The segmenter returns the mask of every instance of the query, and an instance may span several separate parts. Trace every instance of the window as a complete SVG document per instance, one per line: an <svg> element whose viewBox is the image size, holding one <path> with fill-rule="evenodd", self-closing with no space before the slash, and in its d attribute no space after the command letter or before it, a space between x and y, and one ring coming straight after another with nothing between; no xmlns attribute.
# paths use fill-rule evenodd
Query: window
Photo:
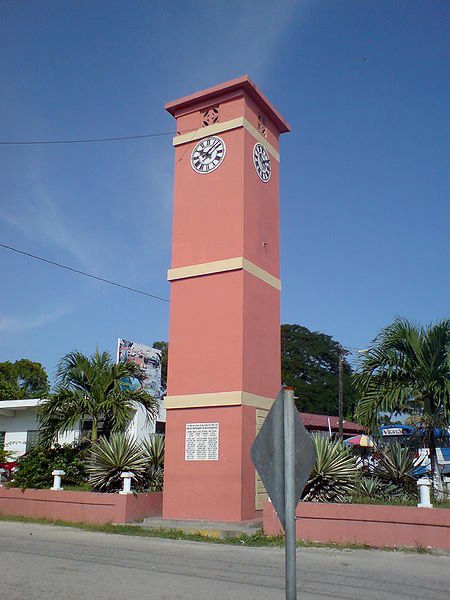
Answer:
<svg viewBox="0 0 450 600"><path fill-rule="evenodd" d="M33 448L38 445L39 441L39 430L29 430L28 432L27 430L26 448L26 452L28 452Z"/></svg>
<svg viewBox="0 0 450 600"><path fill-rule="evenodd" d="M165 428L166 424L165 422L157 421L155 427L155 433L160 434L165 434Z"/></svg>
<svg viewBox="0 0 450 600"><path fill-rule="evenodd" d="M3 450L5 447L5 432L1 431L0 432L0 450Z"/></svg>

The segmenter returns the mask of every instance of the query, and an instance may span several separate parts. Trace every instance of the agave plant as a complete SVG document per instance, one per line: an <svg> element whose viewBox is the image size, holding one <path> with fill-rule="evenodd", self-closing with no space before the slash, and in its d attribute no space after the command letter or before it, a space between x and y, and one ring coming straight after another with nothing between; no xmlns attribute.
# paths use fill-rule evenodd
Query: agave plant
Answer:
<svg viewBox="0 0 450 600"><path fill-rule="evenodd" d="M145 439L142 445L143 453L146 459L146 467L143 479L143 487L151 491L162 491L163 487L164 470L165 436L161 434L153 434L149 439Z"/></svg>
<svg viewBox="0 0 450 600"><path fill-rule="evenodd" d="M147 460L141 447L133 438L126 434L122 433L112 433L109 439L101 438L92 446L90 463L88 467L91 485L95 491L106 492L118 491L122 486L121 477L121 473L125 471L132 472L138 485L143 480L147 464Z"/></svg>
<svg viewBox="0 0 450 600"><path fill-rule="evenodd" d="M401 493L415 493L416 478L414 474L418 466L414 453L411 449L402 447L398 442L381 449L379 458L377 463L373 470L373 474L382 480L394 484Z"/></svg>
<svg viewBox="0 0 450 600"><path fill-rule="evenodd" d="M384 480L376 476L366 476L364 475L359 478L354 492L356 501L360 497L367 499L376 501L383 500L399 500L411 497L404 490L394 483L387 480Z"/></svg>
<svg viewBox="0 0 450 600"><path fill-rule="evenodd" d="M339 440L334 441L317 434L313 434L312 439L316 454L316 461L303 494L303 500L315 502L346 502L354 488L357 475L356 461L350 450Z"/></svg>
<svg viewBox="0 0 450 600"><path fill-rule="evenodd" d="M378 498L382 496L383 492L383 482L379 478L371 476L369 477L363 476L358 480L356 489L356 493L368 498L373 497Z"/></svg>

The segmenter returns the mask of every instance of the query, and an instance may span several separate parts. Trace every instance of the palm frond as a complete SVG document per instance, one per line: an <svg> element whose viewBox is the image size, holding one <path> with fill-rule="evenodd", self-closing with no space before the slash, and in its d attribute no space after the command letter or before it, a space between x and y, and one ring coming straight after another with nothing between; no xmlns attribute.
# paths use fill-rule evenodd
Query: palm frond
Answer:
<svg viewBox="0 0 450 600"><path fill-rule="evenodd" d="M40 412L41 426L46 439L54 438L61 432L73 428L78 421L85 417L90 417L97 422L103 420L107 432L125 431L133 416L137 405L143 406L148 422L152 422L157 418L159 410L159 402L141 387L133 391L123 389L123 378L132 377L142 381L144 372L135 364L130 362L114 364L109 353L97 351L92 356L88 357L77 351L70 352L62 358L58 365L56 381L57 385L55 394Z"/></svg>
<svg viewBox="0 0 450 600"><path fill-rule="evenodd" d="M357 371L352 378L361 396L356 413L356 419L374 428L380 411L395 412L410 410L419 403L428 414L440 410L450 420L450 319L423 328L404 319L397 317L393 323L381 331L360 361Z"/></svg>

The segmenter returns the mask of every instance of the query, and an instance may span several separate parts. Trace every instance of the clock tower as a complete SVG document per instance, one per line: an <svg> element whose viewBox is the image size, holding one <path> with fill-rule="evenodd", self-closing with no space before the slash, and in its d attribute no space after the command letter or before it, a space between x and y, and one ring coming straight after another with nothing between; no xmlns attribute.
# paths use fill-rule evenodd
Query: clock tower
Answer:
<svg viewBox="0 0 450 600"><path fill-rule="evenodd" d="M166 109L176 119L173 233L172 266L168 273L171 289L168 383L165 405L167 412L163 517L174 519L200 519L220 521L242 521L256 518L265 492L257 479L250 455L250 449L258 429L280 389L280 328L279 135L290 130L286 122L248 77L244 76L166 104Z"/></svg>

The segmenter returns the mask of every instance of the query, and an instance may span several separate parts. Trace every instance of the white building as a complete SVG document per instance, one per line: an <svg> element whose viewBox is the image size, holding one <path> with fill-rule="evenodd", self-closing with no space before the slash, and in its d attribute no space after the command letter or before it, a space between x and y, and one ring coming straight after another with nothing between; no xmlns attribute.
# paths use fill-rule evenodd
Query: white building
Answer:
<svg viewBox="0 0 450 600"><path fill-rule="evenodd" d="M46 399L26 399L24 400L8 400L0 401L0 449L4 449L12 453L9 460L13 460L24 454L37 443L39 436L39 425L37 417L37 406ZM147 423L144 410L141 406L137 406L133 419L130 424L128 431L137 440L143 439L152 433L164 433L165 427L165 413L161 409L157 422ZM57 441L61 444L70 443L79 438L81 431L79 425L75 429L59 436Z"/></svg>

